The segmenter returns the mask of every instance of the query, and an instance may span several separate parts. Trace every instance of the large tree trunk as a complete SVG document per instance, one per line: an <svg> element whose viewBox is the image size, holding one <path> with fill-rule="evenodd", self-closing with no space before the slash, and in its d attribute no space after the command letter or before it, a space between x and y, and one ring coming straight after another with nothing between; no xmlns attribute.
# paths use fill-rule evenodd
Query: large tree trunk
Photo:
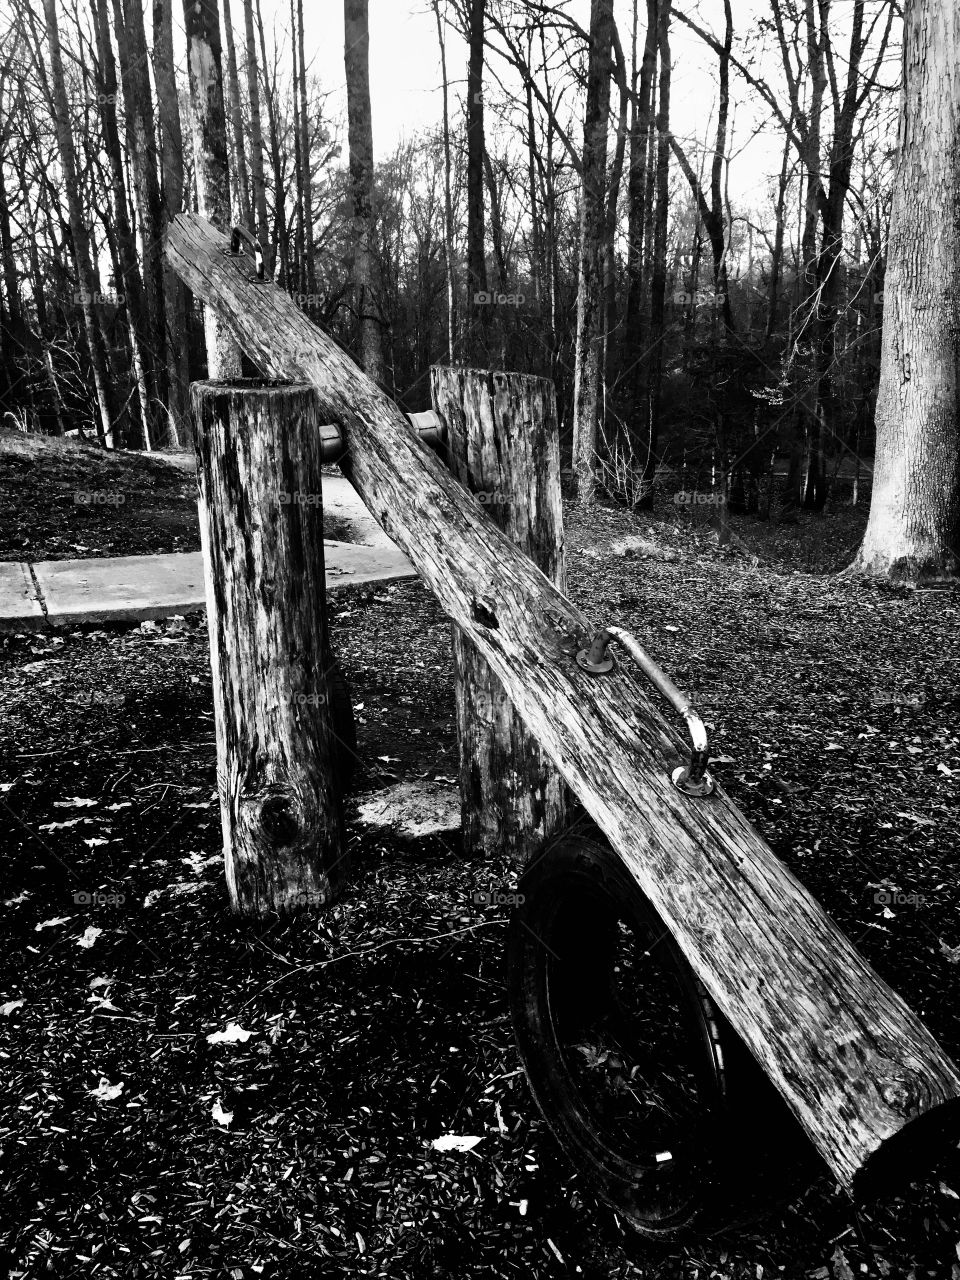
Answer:
<svg viewBox="0 0 960 1280"><path fill-rule="evenodd" d="M231 211L219 9L217 0L184 0L184 10L188 68L193 118L193 145L199 214L225 230L231 227ZM214 309L206 307L204 314L208 377L224 379L238 376L241 372L240 351Z"/></svg>
<svg viewBox="0 0 960 1280"><path fill-rule="evenodd" d="M881 373L876 412L877 446L869 522L854 568L877 576L918 581L956 575L958 567L958 486L960 474L960 189L960 9L926 0L911 0L907 8L904 47L905 75L885 281Z"/></svg>
<svg viewBox="0 0 960 1280"><path fill-rule="evenodd" d="M335 793L333 761L338 748L331 717L330 653L326 632L321 469L321 436L314 389L306 385L272 386L200 382L192 387L198 462L197 473L217 735L218 780L228 892L233 910L258 916L270 911L288 913L333 901L345 879L346 851L339 798Z"/></svg>
<svg viewBox="0 0 960 1280"><path fill-rule="evenodd" d="M565 590L558 423L553 385L542 379L516 374L434 366L431 371L432 404L445 423L452 471L468 491L479 496L491 518L561 591ZM567 810L564 784L512 706L503 685L463 632L453 629L464 853L503 854L524 863L565 826Z"/></svg>
<svg viewBox="0 0 960 1280"><path fill-rule="evenodd" d="M152 60L156 87L160 145L162 219L164 230L171 218L183 209L184 178L183 165L183 140L174 59L172 29L172 0L154 0ZM187 290L173 272L164 263L163 288L165 315L165 345L167 361L167 380L168 442L172 445L191 441L192 424L189 408L190 357Z"/></svg>
<svg viewBox="0 0 960 1280"><path fill-rule="evenodd" d="M941 1123L955 1144L960 1074L906 1004L875 973L807 891L785 868L720 787L706 799L687 796L671 783L672 769L689 749L661 716L625 660L604 676L588 675L575 660L596 630L423 446L405 417L328 337L310 323L285 293L253 284L245 267L223 256L225 240L199 218L183 215L167 232L170 261L205 302L215 305L267 377L305 379L318 389L320 417L341 425L350 454L351 479L372 514L409 557L443 609L487 661L522 719L604 833L675 939L708 992L783 1095L836 1176L848 1188L871 1174L902 1173L911 1138L933 1137Z"/></svg>
<svg viewBox="0 0 960 1280"><path fill-rule="evenodd" d="M348 99L348 124L353 215L354 283L357 309L360 319L362 363L366 372L378 383L384 380L383 338L374 279L375 256L373 200L374 167L369 75L368 0L344 0L345 42L345 63Z"/></svg>
<svg viewBox="0 0 960 1280"><path fill-rule="evenodd" d="M113 448L113 425L110 398L110 380L105 347L97 313L97 279L91 251L90 236L80 200L80 186L67 97L59 35L56 0L44 0L49 56L51 104L61 161L61 166L69 217L70 235L80 291L84 328L95 386L97 404L98 438L105 447Z"/></svg>
<svg viewBox="0 0 960 1280"><path fill-rule="evenodd" d="M586 504L594 502L596 486L598 421L602 411L600 391L601 376L604 224L607 142L613 32L613 0L591 0L590 44L583 147L577 316L573 404L573 469L576 502Z"/></svg>

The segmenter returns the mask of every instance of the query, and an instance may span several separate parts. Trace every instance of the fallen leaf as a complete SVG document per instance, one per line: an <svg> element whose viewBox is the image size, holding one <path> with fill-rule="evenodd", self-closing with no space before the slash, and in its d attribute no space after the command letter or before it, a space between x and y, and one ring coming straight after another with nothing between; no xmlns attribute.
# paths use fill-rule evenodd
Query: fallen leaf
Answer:
<svg viewBox="0 0 960 1280"><path fill-rule="evenodd" d="M77 940L77 945L84 948L91 948L94 944L97 938L102 934L103 930L94 926L88 926L83 933Z"/></svg>
<svg viewBox="0 0 960 1280"><path fill-rule="evenodd" d="M124 1088L124 1083L120 1082L115 1085L111 1085L107 1077L101 1076L98 1086L94 1089L87 1091L90 1095L101 1101L108 1101L116 1099L122 1092Z"/></svg>
<svg viewBox="0 0 960 1280"><path fill-rule="evenodd" d="M212 1033L206 1037L208 1043L214 1044L219 1043L233 1043L237 1042L244 1043L256 1033L245 1030L238 1024L234 1022L229 1022L225 1030Z"/></svg>
<svg viewBox="0 0 960 1280"><path fill-rule="evenodd" d="M225 1111L221 1105L220 1099L217 1098L211 1110L211 1115L215 1122L222 1126L227 1127L231 1124L234 1113Z"/></svg>
<svg viewBox="0 0 960 1280"><path fill-rule="evenodd" d="M35 931L40 931L46 928L58 926L69 922L72 917L62 917L58 918L52 918L39 923L35 927Z"/></svg>
<svg viewBox="0 0 960 1280"><path fill-rule="evenodd" d="M76 797L72 797L65 800L53 802L53 807L72 808L94 807L99 802L95 799Z"/></svg>
<svg viewBox="0 0 960 1280"><path fill-rule="evenodd" d="M452 1151L465 1152L471 1150L483 1139L478 1136L464 1136L448 1134L433 1140L429 1145L437 1151Z"/></svg>
<svg viewBox="0 0 960 1280"><path fill-rule="evenodd" d="M12 1000L0 1005L0 1015L8 1016L16 1009L23 1006L26 1000L22 999Z"/></svg>

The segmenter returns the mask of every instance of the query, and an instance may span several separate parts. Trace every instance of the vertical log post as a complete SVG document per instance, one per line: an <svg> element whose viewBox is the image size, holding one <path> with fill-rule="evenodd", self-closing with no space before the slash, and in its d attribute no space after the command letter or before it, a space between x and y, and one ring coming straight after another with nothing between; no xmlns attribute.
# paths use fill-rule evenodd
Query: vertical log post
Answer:
<svg viewBox="0 0 960 1280"><path fill-rule="evenodd" d="M232 907L243 914L284 913L333 901L343 884L345 840L332 766L337 746L330 716L330 653L326 630L321 479L321 440L314 388L308 385L236 381L232 383L200 382L191 387L217 737L218 774L227 884Z"/></svg>
<svg viewBox="0 0 960 1280"><path fill-rule="evenodd" d="M431 369L432 403L447 425L449 466L462 485L479 498L492 519L562 592L565 588L558 426L554 387L549 380L519 374L436 366ZM565 784L517 714L502 685L472 643L455 627L454 639L463 839L465 852L503 852L525 861L566 824L567 809Z"/></svg>

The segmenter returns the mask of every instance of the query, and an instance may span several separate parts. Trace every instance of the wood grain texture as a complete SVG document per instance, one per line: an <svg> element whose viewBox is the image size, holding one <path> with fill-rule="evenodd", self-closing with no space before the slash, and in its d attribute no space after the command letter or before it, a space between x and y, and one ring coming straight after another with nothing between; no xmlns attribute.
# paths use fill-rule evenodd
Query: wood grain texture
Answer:
<svg viewBox="0 0 960 1280"><path fill-rule="evenodd" d="M500 679L519 713L663 919L704 985L783 1095L839 1180L847 1186L908 1123L960 1097L960 1073L906 1003L878 976L802 885L792 876L721 788L709 799L685 798L670 782L670 769L682 761L683 741L623 662L608 676L593 677L576 667L575 656L597 627L491 522L483 509L421 444L404 416L336 345L303 316L289 297L273 287L251 284L249 265L223 257L225 238L196 215L183 214L170 225L166 250L172 266L203 301L216 307L239 341L268 377L304 379L317 388L321 418L342 424L351 453L353 482L372 515L407 554L447 615L467 634Z"/></svg>
<svg viewBox="0 0 960 1280"><path fill-rule="evenodd" d="M554 389L549 380L512 373L435 366L431 370L432 405L446 425L448 457L452 473L483 505L492 521L563 591L564 561L558 426ZM512 706L504 686L469 639L456 625L453 630L463 843L465 853L502 853L524 863L541 849L545 840L565 828L568 809L564 782Z"/></svg>
<svg viewBox="0 0 960 1280"><path fill-rule="evenodd" d="M329 652L326 635L321 474L321 441L315 391L309 384L264 386L202 382L191 387L217 737L218 775L227 885L232 907L242 914L287 913L332 902L344 882L346 867L342 818L331 766L337 746L330 717Z"/></svg>

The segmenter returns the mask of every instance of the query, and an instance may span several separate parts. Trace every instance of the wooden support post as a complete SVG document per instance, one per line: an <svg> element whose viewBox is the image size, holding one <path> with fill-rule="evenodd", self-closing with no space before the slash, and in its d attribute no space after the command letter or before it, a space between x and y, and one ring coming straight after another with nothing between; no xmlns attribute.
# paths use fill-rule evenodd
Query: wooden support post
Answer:
<svg viewBox="0 0 960 1280"><path fill-rule="evenodd" d="M315 391L310 385L200 382L191 387L198 466L199 501L217 736L218 775L227 883L232 908L244 914L284 913L333 901L342 885L346 869L341 811L333 780L335 742L330 713L330 653L326 635L321 474L321 438Z"/></svg>
<svg viewBox="0 0 960 1280"><path fill-rule="evenodd" d="M565 589L558 425L554 388L548 380L518 374L434 366L431 371L432 406L446 425L450 469L464 487L478 497L491 518L561 591ZM505 689L473 644L454 626L454 647L463 842L465 852L504 853L525 862L542 847L544 840L562 830L567 820L566 785L512 706Z"/></svg>
<svg viewBox="0 0 960 1280"><path fill-rule="evenodd" d="M227 239L196 214L179 214L167 228L167 259L198 297L218 310L241 345L267 376L304 379L317 388L322 417L341 425L351 455L351 479L374 518L404 550L446 613L468 636L501 681L512 702L662 919L707 990L796 1114L833 1173L846 1186L906 1175L949 1135L956 1143L960 1072L905 1002L880 978L804 887L793 877L720 786L709 798L690 797L676 788L670 775L690 750L650 699L650 689L624 660L606 675L591 675L576 663L597 629L505 535L418 439L402 412L281 290L252 281L247 265L224 256Z"/></svg>

